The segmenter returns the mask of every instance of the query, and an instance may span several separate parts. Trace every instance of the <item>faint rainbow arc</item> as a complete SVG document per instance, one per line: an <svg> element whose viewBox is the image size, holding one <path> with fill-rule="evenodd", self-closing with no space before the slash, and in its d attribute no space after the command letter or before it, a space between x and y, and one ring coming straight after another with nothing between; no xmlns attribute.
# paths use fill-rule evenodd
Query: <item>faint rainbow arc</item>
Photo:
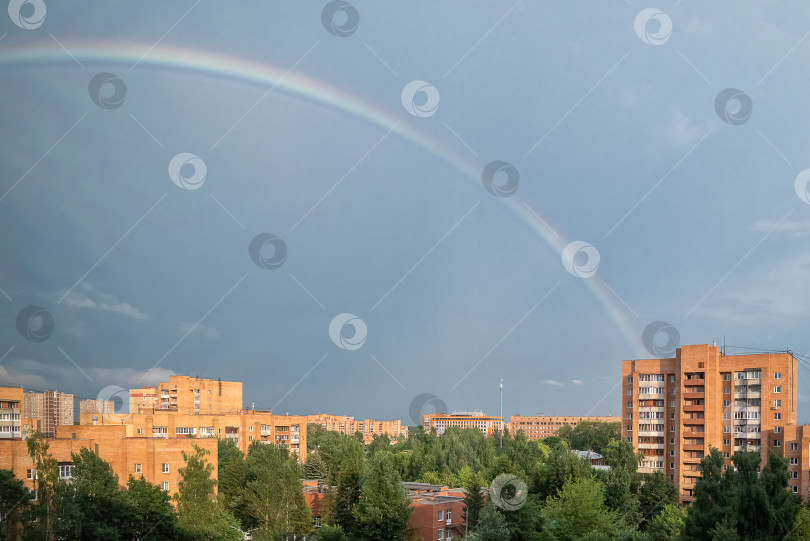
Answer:
<svg viewBox="0 0 810 541"><path fill-rule="evenodd" d="M336 108L383 130L388 130L402 118L383 108L322 82L299 73L288 73L277 67L219 54L164 46L151 50L145 58L140 58L146 48L140 44L100 43L71 45L70 50L75 59L70 59L62 49L44 43L0 51L0 65L52 62L59 63L72 62L76 59L84 63L137 64L136 71L149 66L196 72L269 87L275 85L277 90L329 107ZM400 136L413 145L450 165L479 188L482 164L473 163L468 156L449 146L442 140L415 128L409 123L401 122L393 134ZM640 342L640 334L628 311L602 282L598 275L582 280L611 319L637 358L648 356ZM541 218L518 196L502 199L502 205L535 235L540 237L558 257L568 242L562 235ZM393 96L392 103L399 104L399 96Z"/></svg>

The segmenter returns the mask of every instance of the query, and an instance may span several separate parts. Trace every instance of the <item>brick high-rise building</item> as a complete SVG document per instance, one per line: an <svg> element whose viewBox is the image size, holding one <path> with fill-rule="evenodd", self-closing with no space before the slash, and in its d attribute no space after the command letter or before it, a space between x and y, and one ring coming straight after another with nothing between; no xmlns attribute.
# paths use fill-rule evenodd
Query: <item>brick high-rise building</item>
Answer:
<svg viewBox="0 0 810 541"><path fill-rule="evenodd" d="M585 421L590 422L621 423L621 417L577 416L545 416L541 415L533 416L522 416L517 414L512 416L507 425L510 434L513 436L517 434L519 430L523 430L526 437L530 440L537 440L552 436L556 436L560 428L566 424L574 428L579 423Z"/></svg>
<svg viewBox="0 0 810 541"><path fill-rule="evenodd" d="M4 387L0 389L0 439L22 439L23 398L23 388L14 388Z"/></svg>
<svg viewBox="0 0 810 541"><path fill-rule="evenodd" d="M503 422L502 417L494 417L483 414L480 410L471 412L455 412L451 414L439 413L427 414L423 414L423 429L428 432L435 429L438 435L443 434L447 428L453 426L461 428L477 428L481 430L486 437L500 434L503 429Z"/></svg>
<svg viewBox="0 0 810 541"><path fill-rule="evenodd" d="M678 485L682 501L692 499L695 482L701 477L700 461L714 446L722 452L728 466L733 452L744 449L761 451L763 465L767 464L768 450L784 452L786 442L798 443L792 454L808 455L808 446L802 430L796 431L797 398L797 361L790 353L723 355L718 347L706 345L691 345L678 348L675 358L624 361L622 365L622 434L644 455L639 470L643 472L661 471ZM807 499L806 468L789 483ZM789 466L790 472L798 472L804 460L797 455L797 463ZM788 434L787 427L794 426Z"/></svg>
<svg viewBox="0 0 810 541"><path fill-rule="evenodd" d="M156 390L155 409L173 411L183 414L216 413L238 412L243 409L242 396L242 382L236 382L208 379L178 375L171 375L168 382L159 383ZM142 388L137 391L145 391L149 388Z"/></svg>

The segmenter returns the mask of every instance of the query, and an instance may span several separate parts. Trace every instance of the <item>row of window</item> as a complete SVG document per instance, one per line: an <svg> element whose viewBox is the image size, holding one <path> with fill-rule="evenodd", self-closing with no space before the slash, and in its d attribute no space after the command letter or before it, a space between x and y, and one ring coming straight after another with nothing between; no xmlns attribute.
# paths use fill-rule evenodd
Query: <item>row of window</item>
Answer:
<svg viewBox="0 0 810 541"><path fill-rule="evenodd" d="M755 370L756 371L736 372L736 379L740 380L749 379L761 379L761 371ZM639 374L639 381L648 382L664 382L664 374ZM686 382L690 379L702 379L702 373L699 374L689 375L685 378ZM723 381L731 381L731 374L727 373L723 373ZM773 379L778 380L782 378L781 372L774 372ZM631 384L633 383L633 376L626 376L626 383ZM670 375L669 381L675 383L675 375Z"/></svg>

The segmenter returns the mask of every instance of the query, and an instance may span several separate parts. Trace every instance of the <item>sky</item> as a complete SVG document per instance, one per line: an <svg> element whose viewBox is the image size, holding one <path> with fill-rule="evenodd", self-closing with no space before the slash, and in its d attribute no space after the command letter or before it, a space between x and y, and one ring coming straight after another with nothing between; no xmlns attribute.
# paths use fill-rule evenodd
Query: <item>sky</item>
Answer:
<svg viewBox="0 0 810 541"><path fill-rule="evenodd" d="M810 96L807 92L810 6L800 2L588 2L245 2L232 6L208 1L64 2L12 0L0 29L0 384L60 390L88 399L165 380L170 373L243 381L245 405L298 414L328 413L417 423L413 412L476 410L499 415L499 380L503 379L503 414L618 415L621 360L667 356L680 344L726 343L730 352L791 349L799 358L799 422L810 422L809 337L810 197Z"/></svg>

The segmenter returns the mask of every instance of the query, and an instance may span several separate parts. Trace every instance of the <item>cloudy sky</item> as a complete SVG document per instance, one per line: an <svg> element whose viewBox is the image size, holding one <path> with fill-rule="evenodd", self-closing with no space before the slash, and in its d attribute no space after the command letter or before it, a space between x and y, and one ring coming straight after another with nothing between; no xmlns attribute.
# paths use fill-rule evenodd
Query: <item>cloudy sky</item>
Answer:
<svg viewBox="0 0 810 541"><path fill-rule="evenodd" d="M138 387L175 373L244 381L245 401L278 412L343 414L409 420L412 402L433 394L451 410L498 411L498 381L504 379L504 414L616 414L621 359L650 357L677 344L711 343L808 354L810 204L808 192L810 97L807 93L810 7L803 3L669 2L653 7L635 0L575 4L567 2L246 2L227 7L211 1L70 3L12 0L0 23L0 254L0 383L97 397L107 386ZM801 365L799 420L810 421L810 381Z"/></svg>

